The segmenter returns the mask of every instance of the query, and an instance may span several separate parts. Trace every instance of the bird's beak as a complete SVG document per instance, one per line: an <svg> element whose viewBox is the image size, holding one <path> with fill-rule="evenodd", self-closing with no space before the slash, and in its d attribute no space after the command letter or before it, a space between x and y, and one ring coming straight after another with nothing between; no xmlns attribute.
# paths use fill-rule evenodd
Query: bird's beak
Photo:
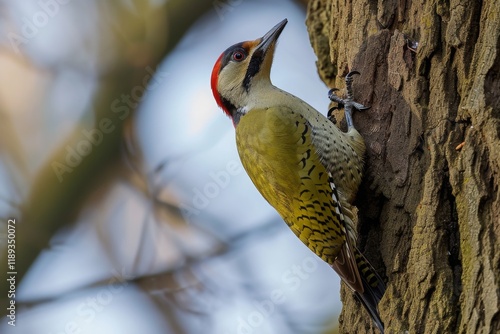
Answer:
<svg viewBox="0 0 500 334"><path fill-rule="evenodd" d="M248 91L252 78L259 73L264 76L267 76L269 81L270 70L274 53L274 45L287 23L287 19L285 19L275 26L261 38L250 42L249 43L254 45L257 44L251 56L251 59L248 65L243 82L243 87Z"/></svg>
<svg viewBox="0 0 500 334"><path fill-rule="evenodd" d="M256 48L256 52L260 53L265 54L268 49L276 42L287 23L287 19L285 19L276 25L262 37L260 42Z"/></svg>

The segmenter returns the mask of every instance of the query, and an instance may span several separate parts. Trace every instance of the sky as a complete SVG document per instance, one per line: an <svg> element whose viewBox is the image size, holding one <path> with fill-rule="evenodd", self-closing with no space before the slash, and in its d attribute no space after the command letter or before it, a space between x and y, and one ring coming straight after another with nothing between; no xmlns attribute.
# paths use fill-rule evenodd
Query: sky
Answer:
<svg viewBox="0 0 500 334"><path fill-rule="evenodd" d="M51 247L40 255L18 288L18 301L35 305L20 309L18 325L14 330L3 321L0 325L1 333L177 333L175 327L163 315L157 303L138 285L124 280L183 266L189 258L208 256L219 244L262 228L264 234L250 238L229 255L210 258L193 267L197 279L204 278L206 287L199 295L188 286L186 298L194 302L204 316L178 310L174 313L189 334L210 328L210 333L286 333L286 328L302 328L304 333L317 333L332 315L340 313L339 282L337 275L314 255L293 235L274 210L259 194L242 168L236 149L233 124L215 104L210 87L210 75L216 59L226 48L235 43L260 37L285 17L289 21L277 45L271 77L275 85L301 98L324 114L328 107L327 88L319 79L315 65L316 58L309 43L305 22L305 10L296 3L286 0L263 1L232 0L219 7L215 1L212 10L195 23L170 55L156 68L145 68L145 73L156 71L141 102L134 123L146 167L160 196L171 199L180 207L188 226L179 228L159 223L149 216L150 203L132 190L129 183L117 182L106 188L104 197L88 199L88 209L83 210L75 222L54 236ZM25 101L19 93L14 97L0 84L0 103L14 105L13 128L22 134L20 143L27 155L28 174L34 174L57 144L76 126L90 127L92 118L81 119L89 107L99 82L99 72L106 60L94 61L103 54L95 50L99 44L102 15L94 1L60 3L52 16L39 1L8 4L10 23L19 26L43 10L50 18L21 50L23 58L29 60L43 74L30 76L29 71L21 77L22 85L8 84L25 90L35 100L40 95L41 104ZM13 193L9 185L12 176L4 156L0 164L1 193L8 196ZM0 56L0 68L14 71L14 64ZM178 240L171 236L183 234ZM209 294L210 286L217 292Z"/></svg>

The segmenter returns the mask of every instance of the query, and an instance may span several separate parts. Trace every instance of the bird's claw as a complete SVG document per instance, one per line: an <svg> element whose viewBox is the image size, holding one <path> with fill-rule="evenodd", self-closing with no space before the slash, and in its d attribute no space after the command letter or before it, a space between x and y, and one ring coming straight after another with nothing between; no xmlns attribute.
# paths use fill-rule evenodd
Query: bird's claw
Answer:
<svg viewBox="0 0 500 334"><path fill-rule="evenodd" d="M333 123L332 119L333 117L332 112L337 109L344 108L345 112L345 116L348 128L348 132L352 127L353 129L352 112L353 108L361 111L369 109L370 107L354 101L353 98L352 84L353 80L353 75L357 74L357 75L361 74L357 71L350 71L345 78L346 84L347 98L343 99L336 95L335 92L339 90L336 88L332 88L328 93L328 97L332 102L336 102L339 106L331 108L328 112L328 117Z"/></svg>
<svg viewBox="0 0 500 334"><path fill-rule="evenodd" d="M337 106L333 106L335 107L330 108L327 113L327 118L334 124L338 123L337 122L334 114L332 113L336 110L341 109Z"/></svg>

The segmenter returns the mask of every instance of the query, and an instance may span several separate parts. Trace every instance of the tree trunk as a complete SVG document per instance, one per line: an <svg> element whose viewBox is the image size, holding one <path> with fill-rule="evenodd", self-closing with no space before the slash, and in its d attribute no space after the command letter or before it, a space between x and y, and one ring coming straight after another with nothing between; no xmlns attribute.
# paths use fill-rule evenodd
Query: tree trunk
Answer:
<svg viewBox="0 0 500 334"><path fill-rule="evenodd" d="M379 308L388 333L500 333L500 197L499 193L500 163L500 1L496 0L378 0L310 0L307 22L312 44L318 57L318 70L325 83L331 87L344 87L343 78L349 70L357 70L362 74L354 80L354 99L372 108L354 116L354 123L365 139L367 147L365 177L357 197L359 242L361 248L387 282L387 290ZM341 330L346 333L376 332L368 315L344 287L342 293L344 308L340 318Z"/></svg>

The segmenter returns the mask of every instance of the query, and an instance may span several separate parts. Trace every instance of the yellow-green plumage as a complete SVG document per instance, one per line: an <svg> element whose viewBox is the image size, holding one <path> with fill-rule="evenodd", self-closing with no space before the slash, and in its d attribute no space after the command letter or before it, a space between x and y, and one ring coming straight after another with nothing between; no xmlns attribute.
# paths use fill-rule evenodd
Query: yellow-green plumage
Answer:
<svg viewBox="0 0 500 334"><path fill-rule="evenodd" d="M339 204L334 202L333 192L329 182L329 173L321 162L316 150L312 144L311 135L312 127L304 117L288 108L257 109L249 111L240 121L236 129L236 138L238 149L243 165L256 187L266 199L280 214L284 220L292 230L308 247L329 264L333 263L345 241L345 233L336 208Z"/></svg>
<svg viewBox="0 0 500 334"><path fill-rule="evenodd" d="M318 136L318 130L302 114L285 106L251 109L240 118L236 130L236 142L241 161L247 173L256 187L265 199L274 207L297 237L310 249L333 268L355 293L370 313L382 332L383 326L376 307L385 289L385 285L373 268L354 244L353 231L349 231L352 227L352 211L343 209L351 206L345 197L341 199L328 166L319 154L320 150L314 143L314 135ZM346 151L355 152L345 140L344 154L338 152L338 168L343 168L349 173L344 173L344 184L352 188L346 188L345 193L356 193L362 172L358 166L359 181L354 177L355 172L351 171ZM342 140L340 132L333 131L323 138ZM317 118L315 122L320 122L321 118ZM337 156L333 155L332 162Z"/></svg>

